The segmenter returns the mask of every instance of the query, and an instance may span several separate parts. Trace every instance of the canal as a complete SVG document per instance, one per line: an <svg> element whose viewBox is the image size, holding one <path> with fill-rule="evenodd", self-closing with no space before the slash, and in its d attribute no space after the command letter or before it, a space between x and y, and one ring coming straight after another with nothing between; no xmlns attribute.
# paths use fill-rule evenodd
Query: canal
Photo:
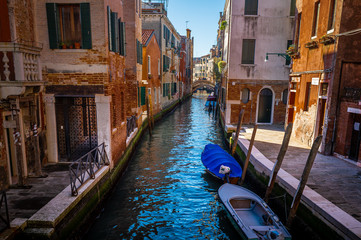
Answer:
<svg viewBox="0 0 361 240"><path fill-rule="evenodd" d="M234 239L238 240L239 236L226 217L226 213L217 197L217 191L222 183L213 178L206 173L200 157L205 145L209 143L216 143L225 148L223 141L222 131L213 115L204 110L205 98L192 98L183 103L171 113L156 124L151 138L148 134L144 135L131 160L127 170L118 183L110 197L106 200L102 212L97 218L84 239Z"/></svg>

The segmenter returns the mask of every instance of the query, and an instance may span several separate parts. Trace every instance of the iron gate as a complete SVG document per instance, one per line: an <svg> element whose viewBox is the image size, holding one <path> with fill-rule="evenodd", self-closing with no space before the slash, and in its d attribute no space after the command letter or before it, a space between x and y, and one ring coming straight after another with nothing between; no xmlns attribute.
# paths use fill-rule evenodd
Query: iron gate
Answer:
<svg viewBox="0 0 361 240"><path fill-rule="evenodd" d="M58 148L60 159L68 161L74 161L94 148L98 146L97 135L97 126L95 97L56 97L56 104L57 131L58 139Z"/></svg>

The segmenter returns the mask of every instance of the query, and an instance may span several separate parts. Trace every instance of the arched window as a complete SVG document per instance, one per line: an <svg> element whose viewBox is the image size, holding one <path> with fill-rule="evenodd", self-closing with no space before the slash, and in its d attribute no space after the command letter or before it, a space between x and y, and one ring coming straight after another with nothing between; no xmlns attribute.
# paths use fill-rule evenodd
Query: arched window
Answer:
<svg viewBox="0 0 361 240"><path fill-rule="evenodd" d="M243 90L242 88L242 99L241 99L244 104L248 103L250 98L250 90L248 88L244 88Z"/></svg>
<svg viewBox="0 0 361 240"><path fill-rule="evenodd" d="M282 94L282 102L286 105L287 105L288 95L288 89L285 89Z"/></svg>

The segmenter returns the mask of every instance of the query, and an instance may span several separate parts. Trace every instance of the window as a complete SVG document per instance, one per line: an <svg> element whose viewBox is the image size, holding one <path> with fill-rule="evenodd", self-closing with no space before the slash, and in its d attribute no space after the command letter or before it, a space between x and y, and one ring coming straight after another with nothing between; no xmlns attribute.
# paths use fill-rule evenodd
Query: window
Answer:
<svg viewBox="0 0 361 240"><path fill-rule="evenodd" d="M155 86L154 89L154 104L157 104L157 91Z"/></svg>
<svg viewBox="0 0 361 240"><path fill-rule="evenodd" d="M250 90L248 88L244 88L243 90L242 88L241 97L242 103L243 103L245 104L249 102L250 96Z"/></svg>
<svg viewBox="0 0 361 240"><path fill-rule="evenodd" d="M283 90L282 95L282 100L283 104L287 105L288 95L288 89L284 89L286 90Z"/></svg>
<svg viewBox="0 0 361 240"><path fill-rule="evenodd" d="M244 14L247 15L257 15L258 13L258 0L245 0L245 9Z"/></svg>
<svg viewBox="0 0 361 240"><path fill-rule="evenodd" d="M166 26L165 24L163 27L163 37L165 40L166 47L168 47L169 42L170 38L170 31Z"/></svg>
<svg viewBox="0 0 361 240"><path fill-rule="evenodd" d="M318 36L317 35L318 22L320 7L320 2L318 1L319 2L315 2L314 9L313 21L312 30L312 37Z"/></svg>
<svg viewBox="0 0 361 240"><path fill-rule="evenodd" d="M90 8L90 3L70 4L66 4L46 3L47 19L48 23L49 45L50 49L69 48L75 48L90 49L92 48L91 33Z"/></svg>
<svg viewBox="0 0 361 240"><path fill-rule="evenodd" d="M108 42L109 50L113 52L116 52L123 56L125 56L125 23L121 21L120 17L118 20L118 13L114 12L113 13L108 5L107 7L108 27Z"/></svg>
<svg viewBox="0 0 361 240"><path fill-rule="evenodd" d="M170 64L170 58L168 56L164 55L163 56L163 72L168 72Z"/></svg>
<svg viewBox="0 0 361 240"><path fill-rule="evenodd" d="M295 48L298 49L298 47L300 36L301 22L301 18L302 14L300 13L298 14L297 23L296 29L295 44Z"/></svg>
<svg viewBox="0 0 361 240"><path fill-rule="evenodd" d="M158 75L160 75L160 69L161 71L160 66L160 59L158 59Z"/></svg>
<svg viewBox="0 0 361 240"><path fill-rule="evenodd" d="M242 54L242 64L254 64L255 50L255 39L243 39Z"/></svg>
<svg viewBox="0 0 361 240"><path fill-rule="evenodd" d="M140 41L136 40L137 54L137 63L142 64L143 64L143 46Z"/></svg>
<svg viewBox="0 0 361 240"><path fill-rule="evenodd" d="M293 40L287 40L287 48L285 49L288 49L291 44L292 46ZM290 65L291 61L291 59L290 58L286 58L285 66L286 65Z"/></svg>
<svg viewBox="0 0 361 240"><path fill-rule="evenodd" d="M148 54L148 74L151 74L151 58Z"/></svg>
<svg viewBox="0 0 361 240"><path fill-rule="evenodd" d="M337 0L331 0L330 2L330 6L328 22L328 27L327 29L328 31L334 29L335 19L336 12L336 8Z"/></svg>
<svg viewBox="0 0 361 240"><path fill-rule="evenodd" d="M303 100L305 100L304 105L304 111L308 111L309 107L310 96L311 88L311 82L307 82L306 87L305 99Z"/></svg>
<svg viewBox="0 0 361 240"><path fill-rule="evenodd" d="M296 4L296 0L291 0L290 9L290 16L295 16Z"/></svg>
<svg viewBox="0 0 361 240"><path fill-rule="evenodd" d="M142 106L145 105L145 98L146 88L144 87L138 87L138 106Z"/></svg>

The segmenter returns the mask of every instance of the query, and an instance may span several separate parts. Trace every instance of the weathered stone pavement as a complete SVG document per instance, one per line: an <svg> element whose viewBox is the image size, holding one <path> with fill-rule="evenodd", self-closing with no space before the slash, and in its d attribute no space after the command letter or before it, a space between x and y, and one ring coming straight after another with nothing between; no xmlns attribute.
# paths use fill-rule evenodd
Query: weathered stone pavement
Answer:
<svg viewBox="0 0 361 240"><path fill-rule="evenodd" d="M307 183L309 187L353 217L361 223L361 168L351 163L333 156L325 156L318 153L316 158ZM266 157L273 162L275 162L283 140L284 132L283 126L277 125L260 125L258 128L254 146ZM290 143L281 168L299 180L302 174L310 149L310 147L291 137ZM246 139L250 140L254 126L245 126L246 132L241 133Z"/></svg>

